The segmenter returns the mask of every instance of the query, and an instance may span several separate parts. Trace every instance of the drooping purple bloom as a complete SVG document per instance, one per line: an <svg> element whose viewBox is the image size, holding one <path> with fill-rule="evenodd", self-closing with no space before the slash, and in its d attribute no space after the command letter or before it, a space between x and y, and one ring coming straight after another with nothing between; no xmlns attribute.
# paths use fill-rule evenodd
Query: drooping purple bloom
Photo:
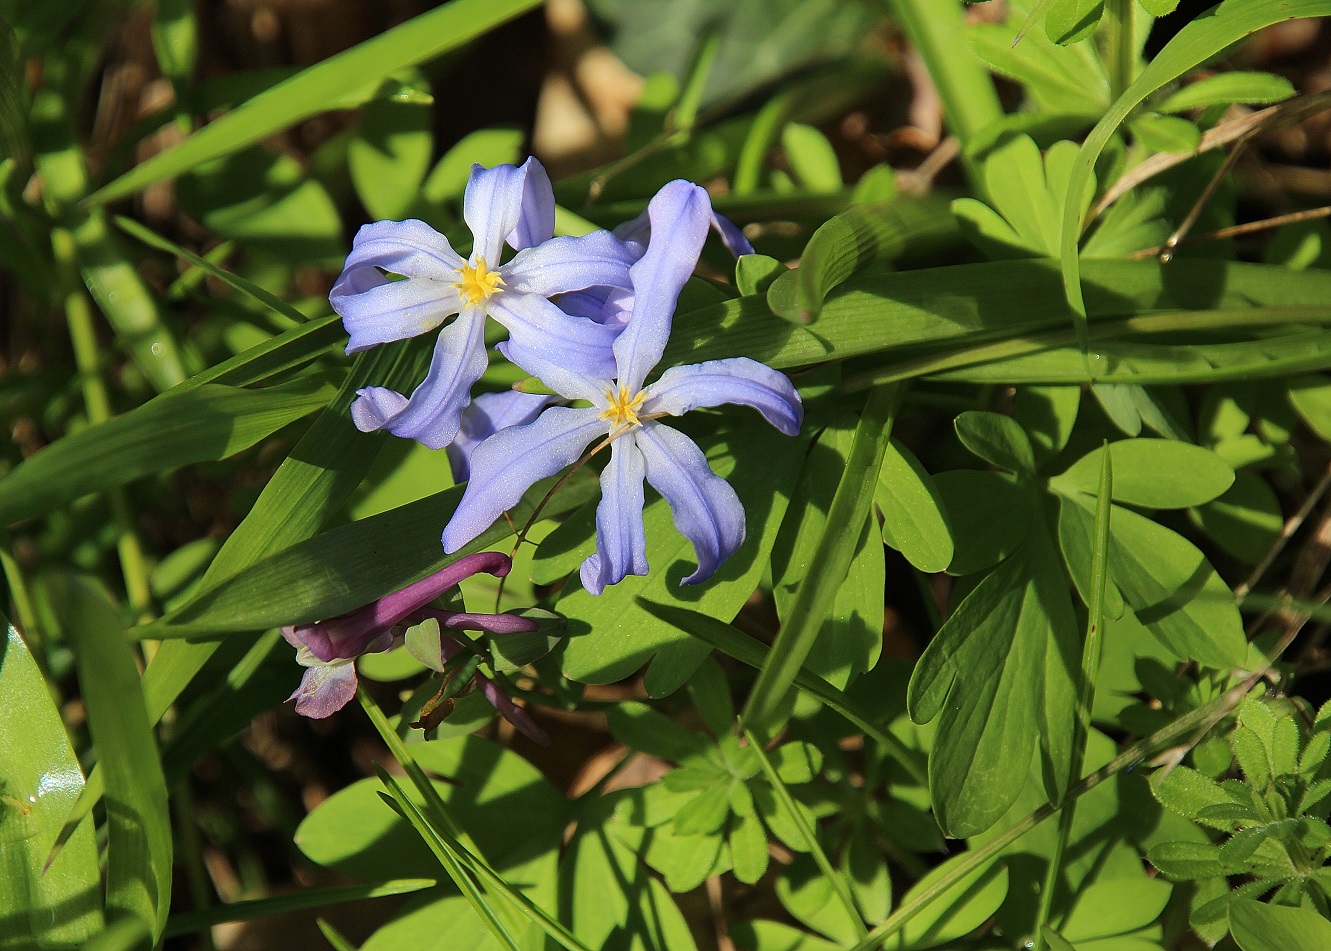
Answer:
<svg viewBox="0 0 1331 951"><path fill-rule="evenodd" d="M352 407L353 421L363 431L386 430L437 449L452 442L472 387L489 364L484 345L485 317L490 315L509 330L508 358L526 370L527 359L557 350L608 373L613 369L612 341L621 328L567 314L549 300L554 295L599 287L627 287L632 254L626 245L604 230L581 237L554 237L554 196L547 174L534 158L519 167L501 165L491 169L474 166L465 192L463 217L475 240L470 258L462 259L443 236L422 221L378 222L362 227L329 299L349 332L348 354L431 331L456 315L439 333L427 377L409 397L384 387L363 387ZM505 242L519 253L507 263L500 261Z"/></svg>
<svg viewBox="0 0 1331 951"><path fill-rule="evenodd" d="M491 615L449 611L428 607L429 603L470 576L485 572L503 578L511 569L511 560L500 552L484 552L466 556L425 578L344 615L312 623L283 627L280 633L297 651L297 662L307 668L301 684L289 699L296 700L296 712L311 718L325 718L343 707L353 698L357 685L354 660L362 654L384 652L400 644L401 631L428 618L435 618L442 628L483 631L500 634L539 630L539 625L533 620L510 614Z"/></svg>
<svg viewBox="0 0 1331 951"><path fill-rule="evenodd" d="M628 575L648 572L643 516L644 478L668 501L676 526L693 544L699 568L683 581L690 584L706 579L742 544L745 534L744 511L733 489L710 470L702 450L684 435L656 420L698 408L735 402L755 408L778 430L794 436L802 424L802 406L794 387L784 375L748 358L736 358L671 368L648 387L643 383L664 352L678 295L693 270L713 216L706 191L690 183L677 180L664 186L649 204L650 240L647 250L631 269L632 291L630 318L614 345L616 370L614 378L575 358L552 354L530 370L562 397L591 402L591 408L550 407L531 423L501 430L481 444L471 458L471 480L443 535L444 550L453 552L485 530L501 514L514 506L531 485L573 463L592 442L610 440L611 456L601 476L602 498L597 511L597 550L580 568L584 587L594 595Z"/></svg>

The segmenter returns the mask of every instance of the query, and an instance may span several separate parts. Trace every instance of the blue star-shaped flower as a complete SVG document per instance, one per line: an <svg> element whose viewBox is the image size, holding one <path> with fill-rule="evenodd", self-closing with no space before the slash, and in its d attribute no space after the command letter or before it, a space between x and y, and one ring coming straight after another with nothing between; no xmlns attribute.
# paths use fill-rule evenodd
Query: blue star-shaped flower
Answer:
<svg viewBox="0 0 1331 951"><path fill-rule="evenodd" d="M668 501L677 527L693 544L699 568L683 581L690 584L704 580L744 542L744 510L734 490L711 471L699 446L658 419L729 402L752 406L781 432L794 436L802 424L802 406L792 383L782 373L743 357L667 369L655 383L643 385L665 349L678 296L693 270L713 217L706 191L691 183L676 180L662 188L649 204L650 240L645 253L630 269L632 298L611 295L611 304L628 308L628 322L614 344L614 376L574 353L536 354L524 367L565 399L588 401L590 408L552 406L530 423L500 430L477 447L471 459L471 476L461 502L442 535L445 551L454 552L485 530L501 514L514 506L531 485L573 463L594 440L609 439L611 456L601 476L602 498L597 511L597 550L580 568L584 587L594 595L628 575L648 571L643 513L645 479ZM511 356L511 344L499 345Z"/></svg>
<svg viewBox="0 0 1331 951"><path fill-rule="evenodd" d="M422 221L383 221L363 226L329 299L350 334L348 353L429 332L456 315L439 333L428 374L410 398L385 387L364 387L352 409L353 420L362 431L386 430L440 449L454 440L472 387L488 366L484 342L485 316L492 316L510 332L506 355L523 369L556 349L584 366L613 371L612 342L622 328L567 314L549 300L554 295L593 288L628 288L632 249L607 231L582 236L553 238L555 202L549 178L535 158L520 166L474 167L464 194L463 216L475 239L471 256L464 260L443 236ZM504 242L519 252L512 260L501 264Z"/></svg>

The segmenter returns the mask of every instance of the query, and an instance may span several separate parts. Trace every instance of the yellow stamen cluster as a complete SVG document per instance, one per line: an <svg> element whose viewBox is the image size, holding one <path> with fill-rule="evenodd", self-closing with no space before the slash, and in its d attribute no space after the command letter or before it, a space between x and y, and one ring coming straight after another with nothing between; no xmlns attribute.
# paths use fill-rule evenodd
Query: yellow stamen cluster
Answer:
<svg viewBox="0 0 1331 951"><path fill-rule="evenodd" d="M460 280L454 285L470 304L475 305L487 300L496 291L505 285L499 273L490 271L484 257L478 257L476 265L464 264L459 270Z"/></svg>
<svg viewBox="0 0 1331 951"><path fill-rule="evenodd" d="M606 390L607 407L599 414L599 418L610 422L615 429L622 427L632 428L642 425L638 413L647 395L645 389L632 395L626 385L620 385L617 395L613 390Z"/></svg>

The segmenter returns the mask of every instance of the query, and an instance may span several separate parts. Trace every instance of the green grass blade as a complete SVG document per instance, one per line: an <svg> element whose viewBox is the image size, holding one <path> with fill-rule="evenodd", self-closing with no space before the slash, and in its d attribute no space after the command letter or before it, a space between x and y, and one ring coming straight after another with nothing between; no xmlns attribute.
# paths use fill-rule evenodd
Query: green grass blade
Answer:
<svg viewBox="0 0 1331 951"><path fill-rule="evenodd" d="M1083 195L1092 185L1095 164L1109 141L1137 106L1155 92L1244 38L1270 25L1295 18L1331 15L1331 0L1226 0L1209 15L1200 17L1187 24L1165 47L1116 101L1087 137L1077 157L1067 187L1062 225L1060 262L1065 293L1080 332L1084 332L1087 309L1082 286L1078 245L1085 223L1082 219Z"/></svg>
<svg viewBox="0 0 1331 951"><path fill-rule="evenodd" d="M379 897L407 894L436 886L436 881L431 879L398 879L387 881L312 889L266 898L241 901L172 917L168 920L163 936L168 938L200 931L225 922L251 920L268 916Z"/></svg>
<svg viewBox="0 0 1331 951"><path fill-rule="evenodd" d="M385 797L400 815L410 824L436 857L498 942L514 951L520 951L518 944L483 891L458 862L455 854L397 782L385 771L379 768L379 777L388 791Z"/></svg>
<svg viewBox="0 0 1331 951"><path fill-rule="evenodd" d="M146 925L137 919L129 918L118 921L80 948L80 951L141 951L151 940L152 936Z"/></svg>
<svg viewBox="0 0 1331 951"><path fill-rule="evenodd" d="M321 933L335 951L356 951L355 947L335 926L320 917L316 922Z"/></svg>
<svg viewBox="0 0 1331 951"><path fill-rule="evenodd" d="M308 364L327 352L338 343L345 343L346 335L338 315L329 315L314 319L277 335L194 376L178 386L177 390L196 387L208 382L240 387L252 385L276 375ZM341 347L337 347L337 355L341 356Z"/></svg>
<svg viewBox="0 0 1331 951"><path fill-rule="evenodd" d="M40 515L88 494L124 484L146 474L171 470L192 463L226 458L326 404L329 394L319 383L302 381L259 391L209 385L160 396L123 415L65 437L26 460L0 481L0 525Z"/></svg>
<svg viewBox="0 0 1331 951"><path fill-rule="evenodd" d="M745 729L761 734L769 729L829 613L838 588L846 576L861 531L870 506L901 392L897 385L889 385L872 391L858 423L848 461L831 505L824 531L817 545L810 570L800 584L787 617L749 697L741 719Z"/></svg>
<svg viewBox="0 0 1331 951"><path fill-rule="evenodd" d="M1067 787L1071 788L1081 779L1100 669L1104 620L1104 602L1108 572L1108 555L1113 492L1113 471L1112 455L1105 446L1102 458L1097 494L1086 634L1083 649L1079 698L1072 744ZM1063 804L1054 846L1041 892L1034 929L1034 951L1043 951L1047 940L1045 933L1062 873L1063 859L1074 823L1077 801L1073 799Z"/></svg>
<svg viewBox="0 0 1331 951"><path fill-rule="evenodd" d="M864 939L868 933L861 914L842 876L832 865L817 839L815 830L809 826L804 815L797 807L787 788L775 769L758 739L747 729L744 734L779 802L799 831L814 860L851 921L860 939Z"/></svg>
<svg viewBox="0 0 1331 951"><path fill-rule="evenodd" d="M898 761L909 775L922 786L927 786L927 777L921 757L906 747L898 739L875 722L873 714L820 676L802 669L795 677L795 686L816 697L861 731L875 740ZM639 600L645 610L706 642L723 653L755 669L761 670L766 666L770 648L717 618L681 607Z"/></svg>
<svg viewBox="0 0 1331 951"><path fill-rule="evenodd" d="M51 580L54 604L65 634L73 646L92 739L104 777L108 832L106 914L114 925L121 917L138 921L158 940L165 925L171 897L173 847L165 782L152 726L144 706L138 670L117 609L96 583L77 576L60 576Z"/></svg>
<svg viewBox="0 0 1331 951"><path fill-rule="evenodd" d="M220 582L162 620L136 629L140 637L168 638L262 630L275 626L321 619L349 611L440 568L466 553L485 550L512 534L512 526L502 519L458 553L445 556L440 545L440 527L446 524L463 492L459 486L426 498L326 532L263 559ZM547 518L570 512L591 498L597 487L596 476L582 472L567 480L542 511ZM540 481L511 513L514 524L523 526L554 480Z"/></svg>
<svg viewBox="0 0 1331 951"><path fill-rule="evenodd" d="M91 820L80 825L76 837L56 862L43 869L48 849L85 782L46 681L18 631L6 622L6 634L0 645L0 746L3 751L3 773L0 777L0 951L20 951L33 947L74 951L103 929L101 882L96 844Z"/></svg>
<svg viewBox="0 0 1331 951"><path fill-rule="evenodd" d="M434 822L427 823L438 838L438 843L453 859L465 866L476 879L504 896L550 937L569 951L591 951L562 924L507 883L481 856L473 841L455 822L438 792L380 709L364 691L359 691L358 697L381 737L417 787Z"/></svg>
<svg viewBox="0 0 1331 951"><path fill-rule="evenodd" d="M1088 377L1085 356L1076 346L1062 346L975 363L958 369L934 373L915 364L890 366L881 373L886 380L907 379L923 376L940 381L1009 385L1050 385L1087 383L1131 383L1142 385L1209 383L1284 377L1331 368L1331 331L1318 331L1231 343L1163 344L1130 341L1099 343L1092 336L1092 367L1105 366ZM1058 338L1069 344L1073 335L1069 330ZM877 373L864 383L879 383Z"/></svg>
<svg viewBox="0 0 1331 951"><path fill-rule="evenodd" d="M276 85L197 132L173 148L159 154L106 185L88 199L90 204L100 204L128 196L152 183L179 174L253 144L297 122L331 108L347 108L365 100L385 77L457 48L506 21L539 5L541 0L454 0L313 66Z"/></svg>
<svg viewBox="0 0 1331 951"><path fill-rule="evenodd" d="M54 56L45 63L43 84L33 100L32 129L37 151L37 166L47 204L63 227L55 233L68 233L72 236L73 254L84 281L125 348L154 389L162 392L186 378L175 336L164 323L153 296L109 228L102 212L77 207L88 190L88 175L67 96L72 97L71 65Z"/></svg>
<svg viewBox="0 0 1331 951"><path fill-rule="evenodd" d="M961 140L964 150L983 129L1002 118L1003 110L992 81L967 41L962 4L953 0L893 0L891 5L911 44L921 55L938 90L947 124L953 133Z"/></svg>
<svg viewBox="0 0 1331 951"><path fill-rule="evenodd" d="M119 228L146 245L173 255L189 262L195 267L214 277L233 289L253 299L297 324L304 324L308 319L305 314L264 288L219 267L210 261L198 256L160 236L139 223L123 216L116 216L113 220Z"/></svg>

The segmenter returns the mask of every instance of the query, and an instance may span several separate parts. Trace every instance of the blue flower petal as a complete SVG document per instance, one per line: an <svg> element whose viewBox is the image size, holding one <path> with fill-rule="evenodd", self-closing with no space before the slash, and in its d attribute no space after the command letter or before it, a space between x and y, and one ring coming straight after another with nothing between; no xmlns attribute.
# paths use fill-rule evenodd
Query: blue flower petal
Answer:
<svg viewBox="0 0 1331 951"><path fill-rule="evenodd" d="M666 500L670 507L676 527L693 545L698 561L698 569L681 583L695 583L705 580L742 545L745 538L745 514L738 496L726 482L712 472L701 449L687 437L672 428L650 421L634 433L645 463L646 479Z"/></svg>
<svg viewBox="0 0 1331 951"><path fill-rule="evenodd" d="M606 425L595 409L551 407L532 423L499 431L477 448L471 459L471 478L459 504L443 533L442 539L445 552L454 552L481 534L501 515L516 505L528 488L541 479L553 475L576 460L589 443L606 434Z"/></svg>
<svg viewBox="0 0 1331 951"><path fill-rule="evenodd" d="M635 258L641 257L647 246L651 231L650 219L646 211L636 218L615 227L612 233L625 245ZM725 248L735 257L754 253L754 248L737 225L725 216L713 211L711 215L711 228L717 233Z"/></svg>
<svg viewBox="0 0 1331 951"><path fill-rule="evenodd" d="M540 376L534 366L553 362L571 372L598 379L613 378L615 369L614 342L623 329L619 326L601 324L588 319L571 317L544 297L503 293L493 296L488 303L490 315L509 330L509 342L503 352L513 362L528 372ZM554 388L554 381L546 381Z"/></svg>
<svg viewBox="0 0 1331 951"><path fill-rule="evenodd" d="M755 250L740 228L726 217L714 212L712 218L712 227L717 233L726 249L736 258L746 254L754 254Z"/></svg>
<svg viewBox="0 0 1331 951"><path fill-rule="evenodd" d="M360 228L343 272L330 292L330 303L342 319L350 337L347 353L359 352L378 344L411 337L433 329L461 308L461 298L455 286L462 259L453 252L446 239L420 221L380 222ZM390 282L380 271L406 276L406 280Z"/></svg>
<svg viewBox="0 0 1331 951"><path fill-rule="evenodd" d="M683 180L676 180L662 187L649 203L648 212L651 225L651 238L646 253L630 270L634 293L633 310L626 329L615 343L619 383L634 392L640 389L645 377L660 359L671 329L672 318L679 294L694 269L711 220L710 200L704 189Z"/></svg>
<svg viewBox="0 0 1331 951"><path fill-rule="evenodd" d="M560 353L529 347L514 346L513 341L502 341L495 348L511 362L536 378L543 384L566 400L586 400L601 406L604 402L605 393L614 387L608 376L588 374L566 366L567 360Z"/></svg>
<svg viewBox="0 0 1331 951"><path fill-rule="evenodd" d="M463 412L458 434L446 450L455 482L466 482L470 476L470 458L478 445L499 430L531 422L558 397L509 390L479 394Z"/></svg>
<svg viewBox="0 0 1331 951"><path fill-rule="evenodd" d="M507 290L548 296L595 287L615 287L625 289L630 287L630 268L635 259L628 254L623 244L607 231L599 231L580 237L562 236L523 251L502 269Z"/></svg>
<svg viewBox="0 0 1331 951"><path fill-rule="evenodd" d="M591 595L599 595L606 586L616 584L629 574L644 575L648 572L643 508L645 501L644 484L645 470L642 453L637 449L634 433L627 433L611 443L611 458L600 477L602 496L596 512L596 552L583 562L579 573L584 587Z"/></svg>
<svg viewBox="0 0 1331 951"><path fill-rule="evenodd" d="M460 426L460 415L470 400L470 389L486 370L488 362L484 347L484 313L477 308L467 306L457 318L439 333L427 377L406 400L392 391L378 387L363 388L352 408L353 420L361 431L387 430L400 437L414 439L431 448L442 448L452 442Z"/></svg>
<svg viewBox="0 0 1331 951"><path fill-rule="evenodd" d="M680 415L697 408L715 406L726 403L746 405L756 409L773 426L787 435L797 435L803 419L802 405L793 383L783 374L749 358L732 358L670 368L657 381L647 388L648 397L643 406L644 413L664 413Z"/></svg>
<svg viewBox="0 0 1331 951"><path fill-rule="evenodd" d="M524 200L528 192L528 164L520 168L510 165L501 165L488 169L478 164L473 166L464 194L463 217L474 238L472 260L483 257L492 269L498 267L504 242L523 224L523 232L528 235L538 233L533 213L524 217ZM551 234L553 230L553 201L550 206Z"/></svg>
<svg viewBox="0 0 1331 951"><path fill-rule="evenodd" d="M532 156L519 169L526 175L519 220L515 229L508 237L508 243L516 250L534 247L553 238L555 219L555 200L551 183L547 173L539 161Z"/></svg>

